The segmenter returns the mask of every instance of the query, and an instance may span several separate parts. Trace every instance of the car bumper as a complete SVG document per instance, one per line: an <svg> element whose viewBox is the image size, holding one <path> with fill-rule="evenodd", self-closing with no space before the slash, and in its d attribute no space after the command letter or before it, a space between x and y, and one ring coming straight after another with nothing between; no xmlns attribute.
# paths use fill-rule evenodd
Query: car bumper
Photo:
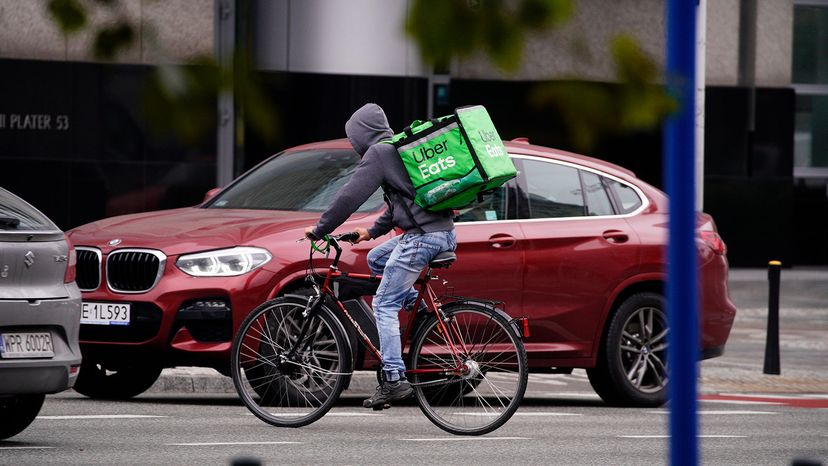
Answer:
<svg viewBox="0 0 828 466"><path fill-rule="evenodd" d="M711 255L706 257L702 257L700 269L700 305L701 351L704 359L722 355L735 318L736 308L729 296L728 283L728 261L724 255Z"/></svg>
<svg viewBox="0 0 828 466"><path fill-rule="evenodd" d="M0 301L0 331L31 332L40 332L47 331L51 334L54 354L52 358L12 359L0 359L0 394L57 393L73 386L77 375L77 369L81 362L81 353L78 341L81 299L80 293L75 286L67 287L70 296L66 299L44 300L34 303L24 301L8 300Z"/></svg>
<svg viewBox="0 0 828 466"><path fill-rule="evenodd" d="M131 321L129 326L81 325L81 345L85 355L97 358L114 358L120 360L147 360L148 355L156 355L165 367L186 364L212 366L228 362L233 333L247 314L266 299L271 290L273 273L265 269L259 269L249 274L237 277L190 277L171 265L176 261L170 259L162 278L155 288L145 293L135 294L121 294L109 290L104 282L97 290L82 293L85 302L131 303ZM226 307L206 308L193 306L206 301L226 303Z"/></svg>

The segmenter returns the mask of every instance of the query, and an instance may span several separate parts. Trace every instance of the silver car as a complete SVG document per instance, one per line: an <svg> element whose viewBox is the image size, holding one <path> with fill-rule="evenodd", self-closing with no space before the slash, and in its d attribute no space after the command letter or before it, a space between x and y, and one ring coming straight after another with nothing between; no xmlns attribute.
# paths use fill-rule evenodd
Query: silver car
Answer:
<svg viewBox="0 0 828 466"><path fill-rule="evenodd" d="M74 386L81 360L81 355L78 340L81 305L81 294L75 282L76 266L75 254L61 230L44 215L26 202L0 187L0 439L11 437L25 429L36 417L43 403L45 394L60 392Z"/></svg>

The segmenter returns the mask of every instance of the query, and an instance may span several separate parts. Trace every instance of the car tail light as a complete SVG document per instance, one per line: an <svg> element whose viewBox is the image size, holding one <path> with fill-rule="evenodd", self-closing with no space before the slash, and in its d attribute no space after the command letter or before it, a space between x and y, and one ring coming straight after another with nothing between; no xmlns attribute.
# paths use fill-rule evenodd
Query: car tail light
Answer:
<svg viewBox="0 0 828 466"><path fill-rule="evenodd" d="M74 247L71 242L67 238L67 242L69 251L68 258L68 262L64 278L64 283L69 283L74 282L76 278L77 264L77 256Z"/></svg>
<svg viewBox="0 0 828 466"><path fill-rule="evenodd" d="M700 234L701 239L717 254L722 255L726 253L726 246L724 242L718 233L714 231L701 231Z"/></svg>

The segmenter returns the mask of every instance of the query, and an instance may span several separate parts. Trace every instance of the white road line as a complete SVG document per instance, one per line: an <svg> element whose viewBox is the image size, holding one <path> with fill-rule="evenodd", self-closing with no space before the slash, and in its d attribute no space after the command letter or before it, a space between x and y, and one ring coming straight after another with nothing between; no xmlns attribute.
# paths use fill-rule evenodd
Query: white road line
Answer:
<svg viewBox="0 0 828 466"><path fill-rule="evenodd" d="M514 414L514 416L582 416L582 414L576 413L537 412L525 412L523 413L519 412ZM500 416L502 413L471 413L455 412L454 415L467 416L490 417L496 416Z"/></svg>
<svg viewBox="0 0 828 466"><path fill-rule="evenodd" d="M717 410L713 411L701 410L696 413L703 415L770 415L774 415L779 413L773 412L760 411L730 410ZM661 410L657 411L648 411L649 414L669 414L669 411L665 410Z"/></svg>
<svg viewBox="0 0 828 466"><path fill-rule="evenodd" d="M16 446L14 447L0 447L0 450L38 450L53 449L56 447L44 446Z"/></svg>
<svg viewBox="0 0 828 466"><path fill-rule="evenodd" d="M764 393L766 394L758 393L719 393L718 396L728 396L737 397L754 398L787 399L797 399L810 398L816 396L809 394L778 394Z"/></svg>
<svg viewBox="0 0 828 466"><path fill-rule="evenodd" d="M93 419L132 419L155 418L165 418L169 416L151 415L143 415L116 414L112 415L67 415L45 416L38 416L37 419L52 420L70 420Z"/></svg>
<svg viewBox="0 0 828 466"><path fill-rule="evenodd" d="M712 400L704 399L699 402L706 403L719 403L724 404L747 405L769 405L780 406L784 404L782 403L773 402L759 401L733 400Z"/></svg>
<svg viewBox="0 0 828 466"><path fill-rule="evenodd" d="M576 397L585 398L589 398L600 399L600 395L590 393L572 392L542 392L538 394L550 396Z"/></svg>
<svg viewBox="0 0 828 466"><path fill-rule="evenodd" d="M348 412L330 412L326 413L324 417L332 416L337 417L367 417L384 416L384 414L378 413L370 413ZM300 413L296 414L292 413L270 413L275 416L298 417L304 416L310 413ZM253 416L253 413L244 413L245 416Z"/></svg>
<svg viewBox="0 0 828 466"><path fill-rule="evenodd" d="M670 435L620 435L615 438L641 439L666 439L670 438ZM747 436L735 435L697 435L698 438L747 438Z"/></svg>
<svg viewBox="0 0 828 466"><path fill-rule="evenodd" d="M282 445L297 444L301 444L304 442L282 441L273 441L271 442L210 442L188 443L169 443L164 445L169 446L228 446L251 445Z"/></svg>
<svg viewBox="0 0 828 466"><path fill-rule="evenodd" d="M531 438L521 437L454 437L448 438L442 437L444 438L409 438L399 439L404 441L419 442L433 442L454 441L469 441L492 440L531 440Z"/></svg>
<svg viewBox="0 0 828 466"><path fill-rule="evenodd" d="M545 379L543 380L531 380L530 383L533 384L539 383L540 384L552 385L565 386L569 383L562 381L550 379Z"/></svg>

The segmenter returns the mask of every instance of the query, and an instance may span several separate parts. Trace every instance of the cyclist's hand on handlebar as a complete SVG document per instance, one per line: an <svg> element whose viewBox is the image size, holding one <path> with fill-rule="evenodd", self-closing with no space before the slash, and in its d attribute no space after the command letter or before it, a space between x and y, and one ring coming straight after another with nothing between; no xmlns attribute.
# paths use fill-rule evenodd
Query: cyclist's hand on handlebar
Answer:
<svg viewBox="0 0 828 466"><path fill-rule="evenodd" d="M357 239L353 241L353 244L357 244L363 241L371 240L372 239L370 235L367 230L368 229L362 228L355 228L353 231L359 235Z"/></svg>
<svg viewBox="0 0 828 466"><path fill-rule="evenodd" d="M315 241L319 239L314 234L315 226L310 226L305 228L304 233L305 237L311 241Z"/></svg>

